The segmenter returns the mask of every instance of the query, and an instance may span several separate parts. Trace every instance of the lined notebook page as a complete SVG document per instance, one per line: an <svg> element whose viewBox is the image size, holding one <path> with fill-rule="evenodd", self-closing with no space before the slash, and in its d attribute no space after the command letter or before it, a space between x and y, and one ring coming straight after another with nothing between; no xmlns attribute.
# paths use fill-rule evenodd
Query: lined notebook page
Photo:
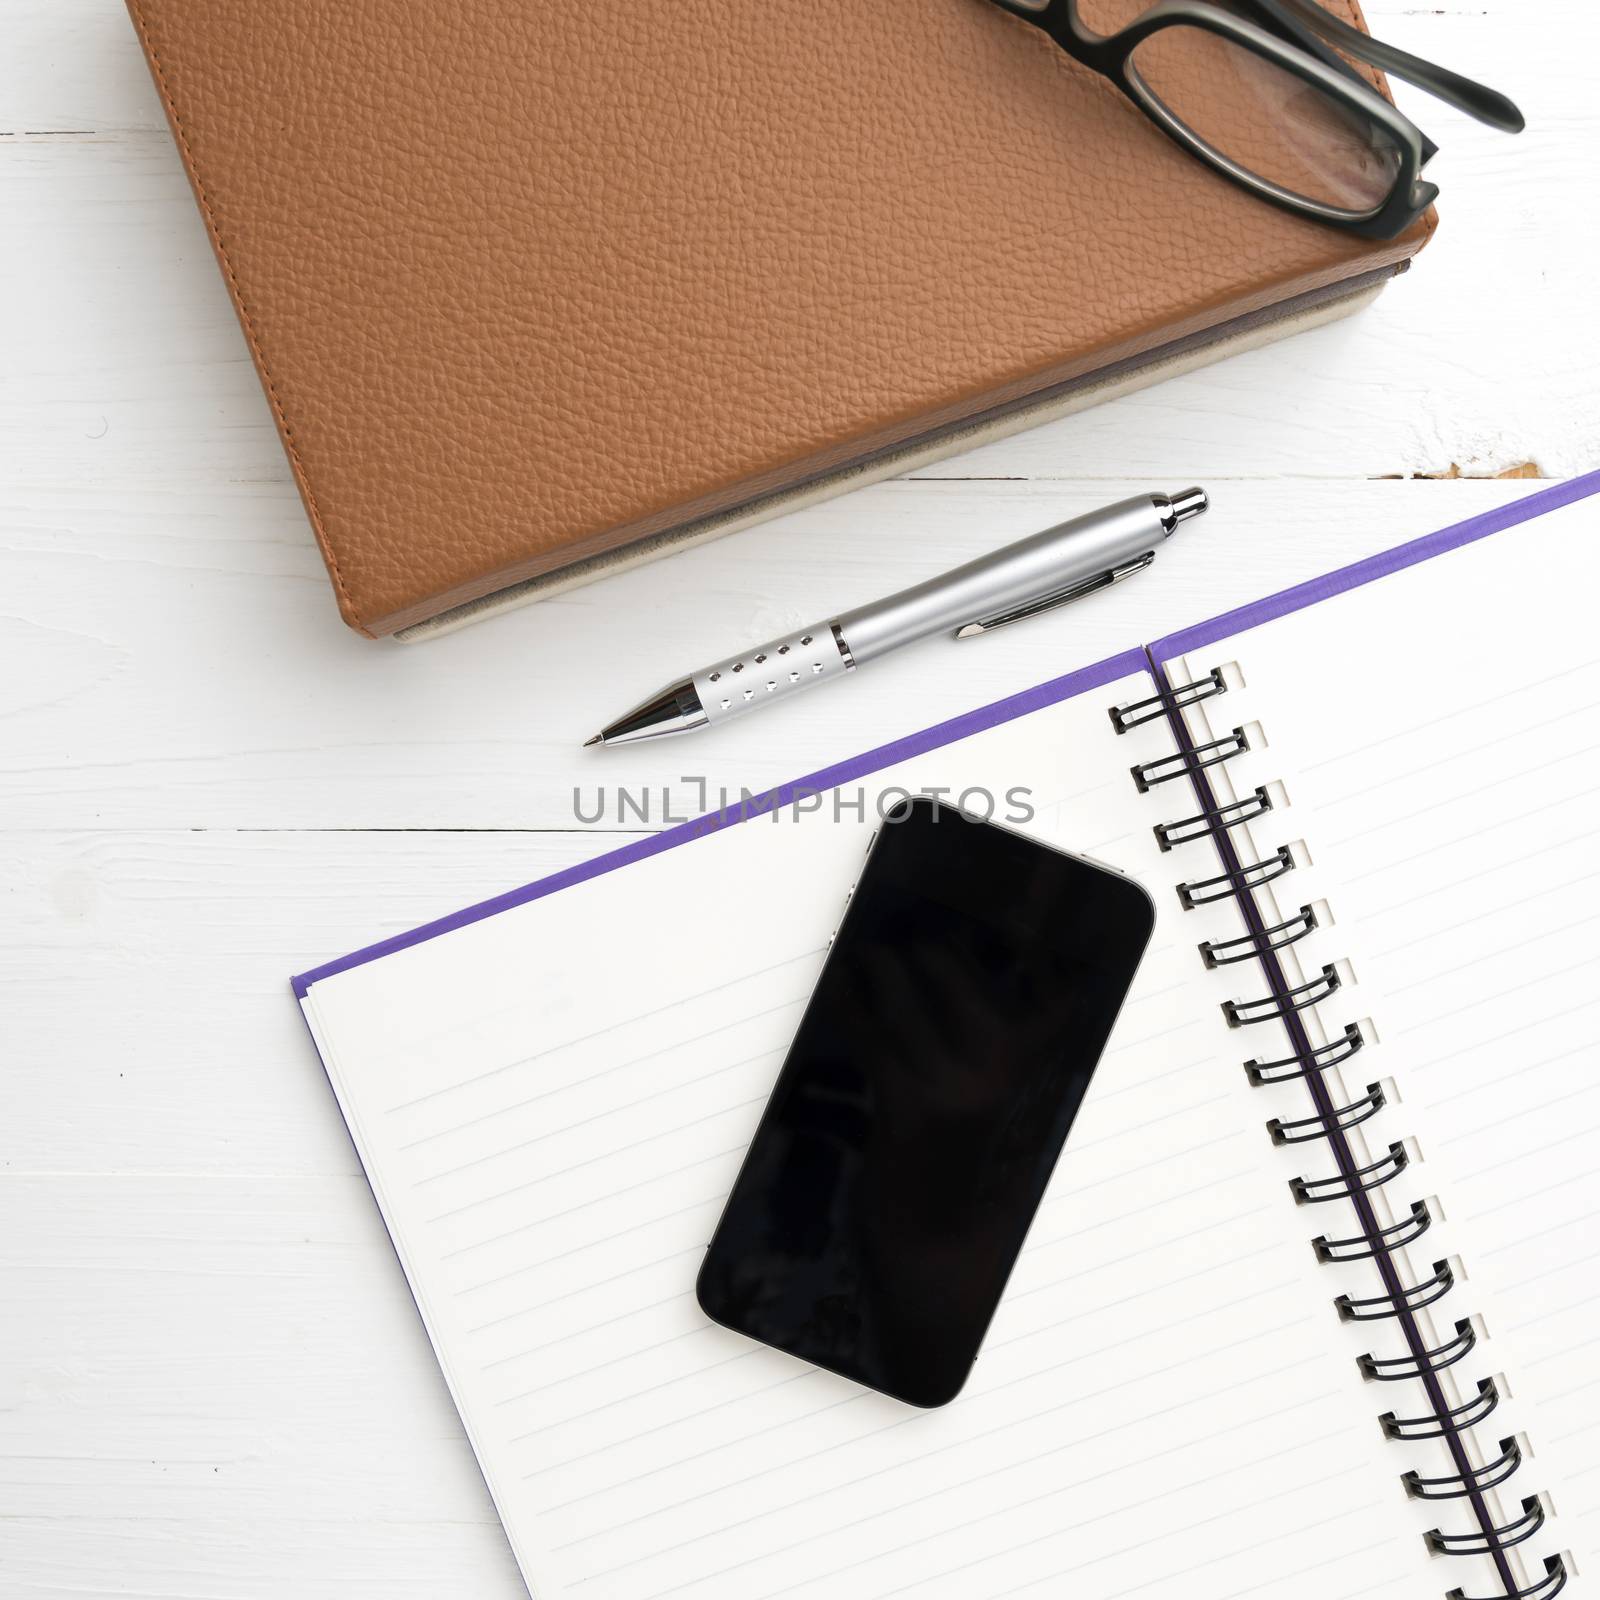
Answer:
<svg viewBox="0 0 1600 1600"><path fill-rule="evenodd" d="M1478 1432L1490 1457L1507 1434L1524 1428L1534 1455L1499 1497L1508 1518L1518 1515L1522 1497L1544 1490L1559 1516L1526 1547L1538 1556L1572 1548L1581 1569L1600 1526L1600 862L1600 640L1593 623L1600 587L1600 504L1588 499L1208 647L1180 664L1177 675L1235 661L1244 686L1217 703L1216 717L1257 722L1263 745L1234 781L1282 778L1292 803L1281 826L1306 842L1312 882L1337 919L1327 946L1351 958L1360 1010L1375 1020L1382 1068L1357 1060L1355 1093L1375 1071L1393 1076L1403 1101L1378 1141L1413 1132L1423 1158L1416 1183L1439 1197L1467 1280L1434 1312L1434 1326L1447 1337L1455 1318L1477 1311L1491 1338L1463 1371L1506 1374L1513 1399ZM1441 1252L1431 1236L1411 1256L1425 1276ZM1437 1508L1446 1529L1471 1525L1458 1503ZM1373 1395L1374 1409L1417 1400L1417 1385L1408 1396Z"/></svg>
<svg viewBox="0 0 1600 1600"><path fill-rule="evenodd" d="M1160 725L1116 738L1105 708L1151 692L1141 674L876 772L866 783L869 816L882 789L1029 789L1033 832L1130 871L1156 894L1159 930L967 1389L949 1408L921 1413L753 1344L706 1321L691 1292L700 1259L868 843L872 822L832 813L749 820L313 984L305 1010L530 1588L542 1600L613 1600L1023 1596L1339 1596L1429 1593L1416 1525L1393 1501L1385 1447L1338 1345L1325 1291L1217 1004L1232 990L1200 966L1195 941L1236 932L1226 908L1182 915L1149 829L1175 802L1135 795L1128 766L1171 749Z"/></svg>

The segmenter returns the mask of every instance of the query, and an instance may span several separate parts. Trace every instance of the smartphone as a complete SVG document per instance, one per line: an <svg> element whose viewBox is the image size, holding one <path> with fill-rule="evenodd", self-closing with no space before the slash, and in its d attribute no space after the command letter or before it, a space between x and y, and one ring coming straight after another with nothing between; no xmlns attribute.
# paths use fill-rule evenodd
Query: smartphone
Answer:
<svg viewBox="0 0 1600 1600"><path fill-rule="evenodd" d="M1148 894L1124 875L927 799L914 797L884 816L699 1272L696 1298L713 1322L917 1407L945 1405L962 1389L1148 942L1155 914Z"/></svg>

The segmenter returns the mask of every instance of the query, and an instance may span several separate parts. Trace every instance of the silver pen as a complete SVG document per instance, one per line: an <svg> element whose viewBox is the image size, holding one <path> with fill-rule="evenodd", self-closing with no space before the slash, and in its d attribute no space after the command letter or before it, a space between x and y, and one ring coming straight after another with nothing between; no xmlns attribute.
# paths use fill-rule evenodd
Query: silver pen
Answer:
<svg viewBox="0 0 1600 1600"><path fill-rule="evenodd" d="M753 710L778 703L813 685L843 677L875 658L950 627L958 639L975 636L1047 611L1128 578L1151 564L1156 549L1185 521L1206 511L1209 499L1201 488L1190 488L1172 496L1147 493L1066 521L910 588L719 661L662 690L585 742L587 746L624 744L718 725Z"/></svg>

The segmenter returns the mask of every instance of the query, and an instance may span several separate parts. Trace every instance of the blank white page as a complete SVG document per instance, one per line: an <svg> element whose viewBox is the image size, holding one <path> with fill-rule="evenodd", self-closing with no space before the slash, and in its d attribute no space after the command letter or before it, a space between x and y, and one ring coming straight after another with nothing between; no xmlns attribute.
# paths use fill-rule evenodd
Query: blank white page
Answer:
<svg viewBox="0 0 1600 1600"><path fill-rule="evenodd" d="M1489 1457L1505 1435L1524 1430L1533 1456L1499 1495L1508 1518L1526 1496L1543 1491L1559 1515L1525 1547L1534 1557L1573 1548L1582 1568L1600 1516L1600 840L1600 500L1586 499L1195 651L1175 665L1175 677L1234 662L1244 684L1212 707L1213 723L1255 723L1258 749L1229 777L1241 784L1280 778L1292 803L1276 820L1280 831L1304 840L1313 882L1335 919L1323 946L1349 958L1381 1050L1356 1061L1347 1091L1380 1073L1394 1079L1402 1102L1375 1143L1411 1133L1423 1158L1415 1183L1438 1198L1449 1224L1411 1252L1425 1276L1446 1237L1467 1277L1433 1312L1433 1326L1447 1336L1455 1318L1478 1312L1490 1338L1463 1373L1504 1373L1513 1399L1477 1432ZM1447 1531L1471 1525L1459 1502L1436 1508ZM1373 1392L1372 1409L1418 1400L1415 1384L1403 1396ZM1415 1446L1396 1444L1392 1472L1411 1464ZM1348 1014L1346 995L1322 1009Z"/></svg>
<svg viewBox="0 0 1600 1600"><path fill-rule="evenodd" d="M541 1600L620 1600L1022 1596L1333 1596L1427 1593L1418 1524L1388 1493L1383 1442L1338 1345L1321 1280L1218 1005L1233 989L1201 966L1194 943L1235 932L1227 908L1182 916L1150 829L1176 802L1136 796L1128 766L1171 750L1160 724L1117 738L1106 708L1151 692L1140 673L877 771L864 781L868 814L884 789L1029 790L1030 832L1127 869L1156 894L1159 929L966 1391L950 1407L921 1413L710 1325L692 1295L699 1262L860 862L873 823L825 804L807 816L751 819L312 983L304 1008L529 1586Z"/></svg>

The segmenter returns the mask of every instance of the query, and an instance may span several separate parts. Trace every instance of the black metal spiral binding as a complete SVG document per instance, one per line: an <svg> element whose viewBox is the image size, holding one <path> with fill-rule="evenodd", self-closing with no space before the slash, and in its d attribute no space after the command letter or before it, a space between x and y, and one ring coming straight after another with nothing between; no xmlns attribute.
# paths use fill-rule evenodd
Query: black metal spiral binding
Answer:
<svg viewBox="0 0 1600 1600"><path fill-rule="evenodd" d="M1568 1573L1563 1559L1559 1554L1545 1559L1545 1577L1528 1586L1507 1590L1503 1596L1478 1597L1478 1600L1552 1600L1565 1589ZM1461 1589L1457 1588L1446 1592L1445 1600L1475 1600Z"/></svg>
<svg viewBox="0 0 1600 1600"><path fill-rule="evenodd" d="M1249 934L1227 941L1203 941L1199 947L1203 962L1209 969L1255 958L1264 952L1284 949L1306 937L1318 927L1318 920L1313 907L1303 905L1295 915L1265 930L1263 935Z"/></svg>
<svg viewBox="0 0 1600 1600"><path fill-rule="evenodd" d="M1124 706L1110 708L1109 716L1119 735L1151 721L1166 720L1171 712L1224 693L1228 688L1219 669L1176 690L1168 689L1146 699Z"/></svg>
<svg viewBox="0 0 1600 1600"><path fill-rule="evenodd" d="M1330 1239L1324 1234L1313 1241L1313 1249L1320 1262L1367 1260L1380 1252L1388 1253L1414 1242L1433 1225L1431 1213L1425 1201L1412 1202L1409 1216L1384 1229L1375 1238L1364 1234L1344 1239Z"/></svg>
<svg viewBox="0 0 1600 1600"><path fill-rule="evenodd" d="M1389 1319L1432 1304L1443 1297L1454 1285L1454 1274L1447 1261L1435 1262L1432 1275L1421 1282L1404 1288L1398 1293L1366 1298L1354 1298L1344 1293L1336 1297L1335 1305L1342 1321L1367 1321Z"/></svg>
<svg viewBox="0 0 1600 1600"><path fill-rule="evenodd" d="M1438 1529L1430 1530L1425 1536L1430 1548L1438 1554L1488 1554L1496 1544L1503 1549L1515 1546L1533 1535L1544 1525L1546 1513L1538 1496L1530 1496L1521 1501L1521 1516L1508 1523L1493 1529L1491 1533L1447 1534Z"/></svg>
<svg viewBox="0 0 1600 1600"><path fill-rule="evenodd" d="M1409 1155L1402 1143L1393 1142L1382 1157L1347 1174L1339 1173L1329 1178L1313 1180L1302 1176L1291 1180L1290 1187L1298 1204L1316 1204L1351 1198L1358 1193L1365 1193L1383 1186L1405 1169L1409 1163Z"/></svg>
<svg viewBox="0 0 1600 1600"><path fill-rule="evenodd" d="M1206 744L1182 751L1174 755L1135 765L1131 769L1137 789L1143 794L1156 786L1185 777L1191 777L1207 768L1229 760L1250 749L1243 728L1235 728L1229 735Z"/></svg>
<svg viewBox="0 0 1600 1600"><path fill-rule="evenodd" d="M1448 1423L1457 1427L1474 1425L1485 1420L1497 1409L1500 1399L1498 1387L1493 1377L1479 1380L1477 1395L1454 1408L1448 1413ZM1401 1419L1392 1411L1383 1414L1379 1420L1386 1437L1393 1439L1424 1440L1443 1436L1447 1427L1435 1416Z"/></svg>
<svg viewBox="0 0 1600 1600"><path fill-rule="evenodd" d="M1176 891L1186 911L1227 898L1240 898L1246 891L1265 885L1295 869L1295 861L1289 848L1283 845L1272 855L1251 864L1234 867L1216 877L1179 884Z"/></svg>
<svg viewBox="0 0 1600 1600"><path fill-rule="evenodd" d="M1267 788L1259 787L1249 796L1213 810L1207 810L1176 822L1157 825L1153 830L1160 849L1165 853L1177 846L1195 839L1211 837L1214 831L1230 829L1255 819L1273 809L1273 800Z"/></svg>
<svg viewBox="0 0 1600 1600"><path fill-rule="evenodd" d="M1374 1381L1396 1381L1421 1377L1426 1373L1438 1374L1457 1363L1476 1347L1478 1333L1469 1318L1455 1322L1453 1337L1435 1348L1423 1351L1419 1356L1379 1359L1368 1353L1358 1358L1358 1365L1365 1378Z"/></svg>
<svg viewBox="0 0 1600 1600"><path fill-rule="evenodd" d="M1291 1051L1281 1058L1243 1064L1253 1087L1302 1081L1316 1108L1311 1116L1267 1122L1268 1136L1279 1145L1324 1141L1339 1170L1325 1178L1296 1177L1290 1185L1297 1204L1352 1203L1361 1230L1351 1237L1314 1239L1313 1248L1320 1262L1374 1262L1385 1292L1363 1298L1340 1293L1333 1302L1342 1321L1396 1323L1405 1334L1409 1352L1399 1356L1361 1355L1357 1364L1364 1378L1375 1382L1420 1381L1429 1411L1403 1418L1390 1410L1379 1419L1386 1437L1396 1441L1443 1440L1456 1472L1427 1478L1412 1470L1400 1475L1407 1494L1423 1500L1468 1499L1478 1528L1462 1534L1433 1529L1425 1537L1436 1554L1488 1556L1501 1588L1493 1600L1552 1600L1565 1588L1569 1572L1561 1555L1546 1557L1541 1578L1521 1586L1506 1552L1532 1538L1546 1523L1540 1496L1524 1498L1518 1517L1498 1523L1484 1495L1510 1480L1524 1460L1516 1438L1502 1439L1495 1459L1475 1466L1463 1436L1496 1412L1502 1395L1492 1377L1479 1380L1475 1394L1452 1407L1438 1377L1473 1352L1479 1337L1472 1319L1456 1320L1451 1337L1429 1348L1415 1313L1442 1300L1456 1284L1450 1262L1436 1261L1430 1276L1409 1284L1398 1252L1427 1234L1434 1220L1426 1201L1413 1202L1402 1219L1383 1227L1370 1196L1409 1166L1407 1147L1394 1141L1380 1157L1362 1165L1347 1141L1348 1132L1375 1117L1387 1102L1382 1086L1375 1083L1349 1104L1338 1105L1323 1076L1361 1052L1367 1041L1358 1024L1346 1024L1341 1035L1319 1046L1308 1035L1301 1015L1339 992L1341 976L1331 964L1296 986L1280 967L1277 954L1309 936L1320 924L1311 905L1274 924L1262 916L1253 892L1296 868L1288 846L1250 862L1242 861L1233 831L1273 811L1272 794L1262 786L1240 800L1221 801L1214 791L1210 772L1251 748L1242 726L1222 738L1197 743L1190 738L1182 711L1228 691L1222 673L1215 670L1189 684L1172 687L1159 676L1156 696L1110 711L1118 734L1165 717L1178 745L1174 754L1131 768L1139 793L1187 777L1201 807L1194 815L1153 829L1162 852L1205 838L1214 844L1224 870L1216 876L1179 884L1178 893L1185 910L1229 899L1238 903L1247 928L1240 937L1198 945L1202 961L1213 969L1254 959L1269 979L1270 993L1256 1000L1226 1002L1221 1009L1233 1028L1278 1020L1288 1033ZM1445 1600L1490 1600L1454 1588Z"/></svg>
<svg viewBox="0 0 1600 1600"><path fill-rule="evenodd" d="M1380 1084L1369 1084L1364 1095L1352 1102L1335 1110L1331 1117L1318 1113L1306 1118L1287 1121L1277 1118L1270 1119L1266 1126L1273 1143L1282 1144L1306 1142L1329 1137L1332 1130L1346 1131L1368 1120L1386 1105L1386 1097Z"/></svg>
<svg viewBox="0 0 1600 1600"><path fill-rule="evenodd" d="M1324 1046L1268 1062L1253 1059L1244 1063L1244 1069L1253 1087L1282 1083L1322 1073L1348 1060L1363 1048L1366 1042L1357 1025L1348 1023L1341 1037Z"/></svg>
<svg viewBox="0 0 1600 1600"><path fill-rule="evenodd" d="M1227 1001L1221 1008L1230 1027L1242 1027L1285 1018L1289 1013L1304 1010L1325 1000L1341 987L1341 978L1332 965L1325 965L1317 977L1295 988L1249 1002Z"/></svg>
<svg viewBox="0 0 1600 1600"><path fill-rule="evenodd" d="M1500 1455L1494 1460L1465 1472L1434 1478L1423 1478L1413 1470L1401 1474L1401 1480L1411 1497L1425 1499L1453 1499L1466 1497L1473 1492L1494 1487L1508 1480L1522 1463L1521 1448L1514 1437L1500 1440Z"/></svg>

